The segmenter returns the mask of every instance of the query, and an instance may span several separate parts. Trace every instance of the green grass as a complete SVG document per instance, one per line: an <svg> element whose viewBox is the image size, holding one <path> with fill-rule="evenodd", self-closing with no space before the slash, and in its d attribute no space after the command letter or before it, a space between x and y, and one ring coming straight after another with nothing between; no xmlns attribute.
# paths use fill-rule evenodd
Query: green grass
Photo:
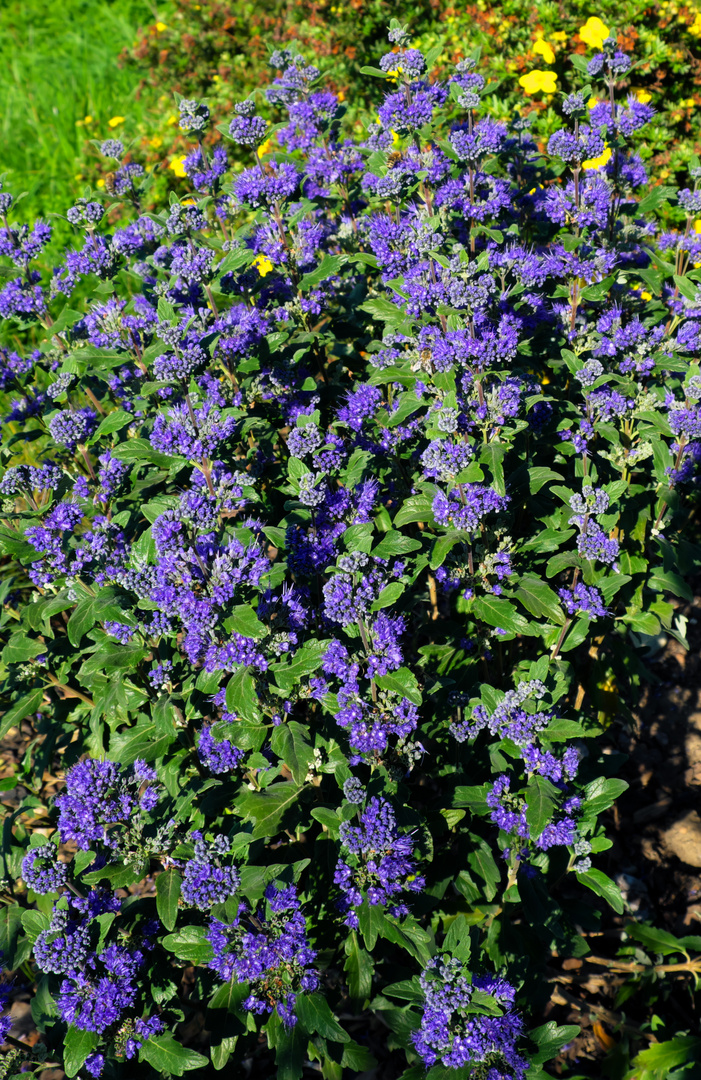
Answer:
<svg viewBox="0 0 701 1080"><path fill-rule="evenodd" d="M118 135L128 142L147 103L136 98L140 75L134 67L120 69L116 60L122 48L133 44L138 26L155 21L155 5L145 0L0 0L0 135L2 142L0 173L6 173L5 187L15 193L28 192L16 215L27 220L53 212L62 213L84 189L80 177L86 153L86 139ZM125 116L125 123L112 132L107 121L117 115ZM78 125L88 115L94 119L91 125Z"/></svg>

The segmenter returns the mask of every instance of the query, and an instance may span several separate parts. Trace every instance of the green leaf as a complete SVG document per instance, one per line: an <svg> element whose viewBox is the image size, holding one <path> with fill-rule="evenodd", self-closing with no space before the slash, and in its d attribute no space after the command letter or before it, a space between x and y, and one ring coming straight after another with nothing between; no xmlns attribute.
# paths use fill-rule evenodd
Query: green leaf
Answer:
<svg viewBox="0 0 701 1080"><path fill-rule="evenodd" d="M577 873L576 876L578 881L606 900L609 904L618 914L622 914L624 910L624 902L619 888L608 876L595 867L583 873Z"/></svg>
<svg viewBox="0 0 701 1080"><path fill-rule="evenodd" d="M196 965L207 963L213 958L214 952L210 943L206 940L204 927L190 925L185 927L176 933L167 934L162 940L163 947L168 951L174 954L177 958Z"/></svg>
<svg viewBox="0 0 701 1080"><path fill-rule="evenodd" d="M227 621L231 620L231 627L232 631L246 637L258 640L266 636L268 631L264 624L259 621L255 611L248 605L238 605L233 608L231 615Z"/></svg>
<svg viewBox="0 0 701 1080"><path fill-rule="evenodd" d="M382 689L393 691L406 698L414 704L419 706L422 702L422 696L416 678L408 668L402 667L387 675L376 677L377 685Z"/></svg>
<svg viewBox="0 0 701 1080"><path fill-rule="evenodd" d="M481 838L473 837L477 842L475 849L468 854L467 861L470 868L484 880L485 886L484 895L489 903L496 894L501 878L501 873L496 863L490 846Z"/></svg>
<svg viewBox="0 0 701 1080"><path fill-rule="evenodd" d="M175 739L173 734L158 735L155 721L139 721L136 726L118 733L113 733L110 739L110 755L116 760L125 765L130 764L139 758L148 761L152 761L162 756Z"/></svg>
<svg viewBox="0 0 701 1080"><path fill-rule="evenodd" d="M453 918L443 943L443 949L464 962L469 962L471 954L470 925L464 914L459 914Z"/></svg>
<svg viewBox="0 0 701 1080"><path fill-rule="evenodd" d="M443 565L445 559L456 543L465 539L465 534L456 530L452 530L443 536L440 536L435 542L431 551L429 562L430 569L434 570Z"/></svg>
<svg viewBox="0 0 701 1080"><path fill-rule="evenodd" d="M409 916L400 923L391 918L385 917L381 920L380 935L384 938L400 946L403 950L413 956L424 966L429 962L431 954L430 949L430 935Z"/></svg>
<svg viewBox="0 0 701 1080"><path fill-rule="evenodd" d="M309 729L294 720L274 728L270 741L272 750L289 768L295 782L299 785L303 784L308 772L309 766L314 757L314 751L309 741Z"/></svg>
<svg viewBox="0 0 701 1080"><path fill-rule="evenodd" d="M299 1020L309 1034L317 1032L325 1038L341 1043L350 1042L350 1037L347 1033L337 1022L325 998L317 993L305 994L298 995L295 1007L295 1011Z"/></svg>
<svg viewBox="0 0 701 1080"><path fill-rule="evenodd" d="M585 786L584 793L584 801L583 812L587 817L597 816L604 810L611 806L622 793L627 790L629 785L622 779L599 777Z"/></svg>
<svg viewBox="0 0 701 1080"><path fill-rule="evenodd" d="M156 1037L150 1037L142 1046L139 1053L139 1060L148 1062L155 1070L161 1074L179 1077L185 1072L206 1067L209 1063L208 1058L191 1049L184 1047L174 1039L170 1032Z"/></svg>
<svg viewBox="0 0 701 1080"><path fill-rule="evenodd" d="M572 1025L558 1026L553 1020L529 1032L529 1037L538 1047L538 1052L529 1055L529 1061L535 1065L543 1064L557 1056L561 1049L575 1038L580 1033L580 1027Z"/></svg>
<svg viewBox="0 0 701 1080"><path fill-rule="evenodd" d="M48 916L42 912L32 909L23 911L21 916L22 926L28 938L33 944L36 940L40 933L47 929L50 924L50 920Z"/></svg>
<svg viewBox="0 0 701 1080"><path fill-rule="evenodd" d="M649 951L663 955L671 955L677 953L683 953L687 951L680 940L670 933L660 929L642 924L632 922L626 925L626 934L645 946Z"/></svg>
<svg viewBox="0 0 701 1080"><path fill-rule="evenodd" d="M677 1036L670 1040L654 1044L647 1049L640 1052L631 1063L635 1067L650 1072L657 1073L657 1080L666 1080L671 1069L698 1061L701 1057L701 1037L689 1035L687 1036Z"/></svg>
<svg viewBox="0 0 701 1080"><path fill-rule="evenodd" d="M96 430L86 444L90 446L97 442L102 436L121 429L126 426L134 423L134 416L120 408L109 413L101 422Z"/></svg>
<svg viewBox="0 0 701 1080"><path fill-rule="evenodd" d="M64 1043L63 1060L66 1076L70 1078L75 1077L89 1055L96 1047L100 1041L100 1037L96 1032L79 1030L72 1023L68 1029Z"/></svg>
<svg viewBox="0 0 701 1080"><path fill-rule="evenodd" d="M42 704L44 693L44 689L40 687L29 692L21 698L3 714L0 720L0 739L4 738L9 730L23 719L37 711Z"/></svg>
<svg viewBox="0 0 701 1080"><path fill-rule="evenodd" d="M300 789L293 781L275 782L263 791L254 792L247 790L242 793L235 804L245 820L251 820L255 822L253 838L264 837L272 838L278 831L283 816L298 800Z"/></svg>
<svg viewBox="0 0 701 1080"><path fill-rule="evenodd" d="M638 204L636 211L636 215L644 215L654 210L666 200L673 198L677 194L677 189L672 186L659 185L653 188Z"/></svg>
<svg viewBox="0 0 701 1080"><path fill-rule="evenodd" d="M242 668L230 678L226 691L226 706L228 711L234 713L237 717L249 720L256 720L259 713L255 679L246 668Z"/></svg>
<svg viewBox="0 0 701 1080"><path fill-rule="evenodd" d="M1 658L3 664L23 663L46 651L46 644L37 638L31 638L20 632L14 632L2 651Z"/></svg>
<svg viewBox="0 0 701 1080"><path fill-rule="evenodd" d="M158 916L166 929L172 931L177 923L178 905L182 881L180 873L174 869L169 869L158 875L156 879L156 899Z"/></svg>
<svg viewBox="0 0 701 1080"><path fill-rule="evenodd" d="M513 604L507 600L489 596L477 598L474 602L473 610L476 617L491 626L503 629L510 632L524 634L529 634L533 633L529 623L517 610Z"/></svg>
<svg viewBox="0 0 701 1080"><path fill-rule="evenodd" d="M433 523L433 501L428 495L420 495L411 496L404 502L394 518L394 525L397 529L403 525L417 521Z"/></svg>
<svg viewBox="0 0 701 1080"><path fill-rule="evenodd" d="M344 965L348 988L351 999L356 1004L361 1006L370 995L372 988L372 976L374 968L371 956L360 944L357 932L352 930L345 942L346 959Z"/></svg>
<svg viewBox="0 0 701 1080"><path fill-rule="evenodd" d="M97 620L95 597L88 597L79 600L69 618L66 630L69 640L73 646L78 647L86 632L94 626Z"/></svg>
<svg viewBox="0 0 701 1080"><path fill-rule="evenodd" d="M385 917L384 908L381 904L372 904L365 898L357 909L359 928L365 945L371 952L374 948L377 940L384 928Z"/></svg>
<svg viewBox="0 0 701 1080"><path fill-rule="evenodd" d="M237 1014L241 1012L240 1005L250 993L250 987L247 981L239 982L235 974L229 981L218 987L208 1002L208 1008L215 1009L225 1009L231 1013Z"/></svg>
<svg viewBox="0 0 701 1080"><path fill-rule="evenodd" d="M530 830L532 839L536 840L541 834L552 818L555 805L556 788L544 777L536 774L532 776L527 786L526 793L527 808L526 813L526 820Z"/></svg>
<svg viewBox="0 0 701 1080"><path fill-rule="evenodd" d="M297 650L290 662L274 666L273 670L277 684L281 689L290 690L304 676L316 672L321 664L321 658L327 650L330 643L329 639L310 639L304 643L301 649Z"/></svg>
<svg viewBox="0 0 701 1080"><path fill-rule="evenodd" d="M519 585L516 591L516 596L528 611L537 618L546 618L558 624L563 624L565 618L559 598L552 588L538 577L526 573L520 580Z"/></svg>
<svg viewBox="0 0 701 1080"><path fill-rule="evenodd" d="M404 554L420 549L422 545L420 541L407 536L396 530L389 530L378 544L372 551L372 555L381 558L388 558L395 555Z"/></svg>
<svg viewBox="0 0 701 1080"><path fill-rule="evenodd" d="M394 603L405 590L405 586L403 583L394 581L384 587L380 593L377 599L371 606L371 611L375 611L389 606Z"/></svg>
<svg viewBox="0 0 701 1080"><path fill-rule="evenodd" d="M326 254L316 269L304 275L299 282L299 286L300 290L304 291L311 288L332 276L337 274L346 261L346 255L332 255Z"/></svg>
<svg viewBox="0 0 701 1080"><path fill-rule="evenodd" d="M163 454L155 450L146 439L129 439L115 447L111 451L112 456L126 462L135 464L148 463L164 468L169 468L179 460L185 463L185 459Z"/></svg>

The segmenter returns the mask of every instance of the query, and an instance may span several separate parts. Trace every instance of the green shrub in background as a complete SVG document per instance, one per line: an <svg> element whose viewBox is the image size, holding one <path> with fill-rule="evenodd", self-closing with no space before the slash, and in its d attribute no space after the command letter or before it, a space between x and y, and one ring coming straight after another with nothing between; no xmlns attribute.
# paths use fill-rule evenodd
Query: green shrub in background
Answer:
<svg viewBox="0 0 701 1080"><path fill-rule="evenodd" d="M660 182L683 181L690 154L700 150L695 114L701 104L701 10L668 0L652 3L605 0L595 7L579 0L564 5L526 0L454 5L442 0L418 0L405 11L418 47L443 46L439 74L476 46L482 47L482 71L494 80L493 93L486 98L490 114L506 120L516 111L535 112L534 133L543 145L556 125L560 91L571 92L576 69L568 62L571 54L589 58L602 39L602 25L618 35L620 47L635 51L637 62L623 88L650 101L659 112L644 152ZM142 113L127 117L124 130L141 141L141 150L164 171L157 190L178 185L186 146L177 128L173 90L185 96L207 97L210 109L220 121L230 116L234 100L254 90L264 78L271 46L290 43L311 54L354 118L365 115L372 92L372 76L362 69L371 64L396 6L389 0L350 0L342 3L275 0L203 3L177 0L172 8L161 7L158 19L142 32L136 45L122 54L124 69L139 72ZM542 90L535 88L524 108L521 78L534 71L554 74Z"/></svg>

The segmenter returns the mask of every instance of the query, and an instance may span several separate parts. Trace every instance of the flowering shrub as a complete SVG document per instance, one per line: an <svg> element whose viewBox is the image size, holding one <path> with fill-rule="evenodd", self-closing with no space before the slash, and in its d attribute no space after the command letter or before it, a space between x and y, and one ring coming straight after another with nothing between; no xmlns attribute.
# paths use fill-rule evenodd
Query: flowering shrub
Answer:
<svg viewBox="0 0 701 1080"><path fill-rule="evenodd" d="M380 1017L407 1079L535 1077L577 1030L536 1023L546 958L580 956L589 948L579 934L625 902L605 869L609 842L599 818L625 787L596 741L599 687L612 682L629 702L645 671L638 649L662 630L684 642L684 622L675 610L691 555L680 539L701 456L701 375L694 359L701 329L694 216L701 212L700 167L683 191L651 187L635 144L653 109L617 92L633 61L609 37L588 64L587 83L562 100L563 124L543 155L518 117L510 129L483 110L484 80L468 56L442 81L395 20L376 78L402 64L362 141L344 134L339 107L308 59L281 49L270 58L277 75L264 94L282 152L260 150L266 128L252 99L238 103L225 131L251 163L231 177L224 150L207 149L208 107L183 99L179 126L195 140L185 165L193 190L156 213L141 213L143 175L114 138L101 150L117 163L111 189L133 216L110 231L102 203L82 200L66 212L77 238L49 279L33 268L49 228L16 223L11 194L0 192L6 281L0 292L5 338L1 541L6 558L1 732L30 731L5 832L6 910L0 943L8 969L34 984L32 1011L44 1052L13 1043L5 1072L43 1068L48 1053L72 1076L175 1075L263 1059L263 1073L294 1080L311 1059L330 1080L372 1069L368 1027ZM681 227L660 232L654 212L666 198ZM63 788L50 800L42 778L59 771ZM606 143L612 154L593 169L584 166ZM609 103L587 113L594 85ZM665 948L697 948L690 937Z"/></svg>

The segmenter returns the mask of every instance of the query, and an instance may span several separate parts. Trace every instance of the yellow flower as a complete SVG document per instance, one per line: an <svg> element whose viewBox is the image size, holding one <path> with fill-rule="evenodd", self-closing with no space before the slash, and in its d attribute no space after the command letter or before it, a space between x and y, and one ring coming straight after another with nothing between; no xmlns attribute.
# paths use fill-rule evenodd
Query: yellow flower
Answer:
<svg viewBox="0 0 701 1080"><path fill-rule="evenodd" d="M593 16L588 18L587 22L580 28L579 33L581 40L591 47L597 49L601 49L604 41L610 34L609 28L604 24L600 18Z"/></svg>
<svg viewBox="0 0 701 1080"><path fill-rule="evenodd" d="M567 40L567 36L566 32L562 31L558 31L551 34L552 41L553 40L561 43Z"/></svg>
<svg viewBox="0 0 701 1080"><path fill-rule="evenodd" d="M697 234L701 233L701 219L697 219L694 223L694 230Z"/></svg>
<svg viewBox="0 0 701 1080"><path fill-rule="evenodd" d="M187 206L192 205L196 205L196 200L193 198L189 198L182 201L182 205Z"/></svg>
<svg viewBox="0 0 701 1080"><path fill-rule="evenodd" d="M590 109L594 108L594 106L598 104L598 99L595 97L591 97L587 103L587 108Z"/></svg>
<svg viewBox="0 0 701 1080"><path fill-rule="evenodd" d="M271 151L272 143L272 139L266 139L260 146L258 149L258 155L262 157L264 155Z"/></svg>
<svg viewBox="0 0 701 1080"><path fill-rule="evenodd" d="M87 115L84 119L83 122L85 125L89 125L93 123L93 118L91 115Z"/></svg>
<svg viewBox="0 0 701 1080"><path fill-rule="evenodd" d="M701 36L701 12L696 14L694 22L689 26L689 33L695 36Z"/></svg>
<svg viewBox="0 0 701 1080"><path fill-rule="evenodd" d="M167 29L167 25L159 20L155 25L156 30L159 34Z"/></svg>
<svg viewBox="0 0 701 1080"><path fill-rule="evenodd" d="M152 148L157 149L162 145L163 141L160 136L155 136L149 140L149 144Z"/></svg>
<svg viewBox="0 0 701 1080"><path fill-rule="evenodd" d="M345 101L345 96L346 98L345 92L342 90L337 93L337 99L340 103L341 102Z"/></svg>
<svg viewBox="0 0 701 1080"><path fill-rule="evenodd" d="M533 70L519 78L519 83L528 95L533 95L539 92L551 94L555 92L556 88L556 76L554 72L549 71Z"/></svg>
<svg viewBox="0 0 701 1080"><path fill-rule="evenodd" d="M393 129L391 132L392 138L392 142L395 147L397 145L401 142L400 137L397 132L396 133Z"/></svg>
<svg viewBox="0 0 701 1080"><path fill-rule="evenodd" d="M174 172L176 176L181 178L187 175L184 167L184 163L186 155L175 157L169 162L169 168Z"/></svg>
<svg viewBox="0 0 701 1080"><path fill-rule="evenodd" d="M646 291L642 291L640 295L642 300L647 302L648 301L652 300L652 295L650 292Z"/></svg>
<svg viewBox="0 0 701 1080"><path fill-rule="evenodd" d="M555 59L555 54L551 45L547 42L539 38L534 44L532 49L533 53L538 54L542 56L546 64L552 64Z"/></svg>
<svg viewBox="0 0 701 1080"><path fill-rule="evenodd" d="M637 100L641 103L647 103L651 101L652 95L648 92L644 90L639 90L637 93Z"/></svg>
<svg viewBox="0 0 701 1080"><path fill-rule="evenodd" d="M167 123L171 126L178 122L179 117L175 114L171 114L168 118Z"/></svg>
<svg viewBox="0 0 701 1080"><path fill-rule="evenodd" d="M254 259L253 264L258 270L260 276L263 277L270 273L274 268L273 264L270 259L263 255L259 255Z"/></svg>
<svg viewBox="0 0 701 1080"><path fill-rule="evenodd" d="M100 188L104 188L105 186L105 182L104 178L99 178L97 181L97 187Z"/></svg>
<svg viewBox="0 0 701 1080"><path fill-rule="evenodd" d="M598 157L593 159L589 159L582 162L582 168L586 170L597 169L607 164L611 157L611 150L607 145L602 154Z"/></svg>
<svg viewBox="0 0 701 1080"><path fill-rule="evenodd" d="M696 103L694 98L688 98L690 99L683 100L679 103L682 107L690 109L695 107Z"/></svg>
<svg viewBox="0 0 701 1080"><path fill-rule="evenodd" d="M111 128L115 128L124 123L126 117L120 116L113 116L108 122L108 126Z"/></svg>
<svg viewBox="0 0 701 1080"><path fill-rule="evenodd" d="M82 181L84 177L83 178L83 174L79 174L81 173L77 174L76 174L74 178L77 181Z"/></svg>

